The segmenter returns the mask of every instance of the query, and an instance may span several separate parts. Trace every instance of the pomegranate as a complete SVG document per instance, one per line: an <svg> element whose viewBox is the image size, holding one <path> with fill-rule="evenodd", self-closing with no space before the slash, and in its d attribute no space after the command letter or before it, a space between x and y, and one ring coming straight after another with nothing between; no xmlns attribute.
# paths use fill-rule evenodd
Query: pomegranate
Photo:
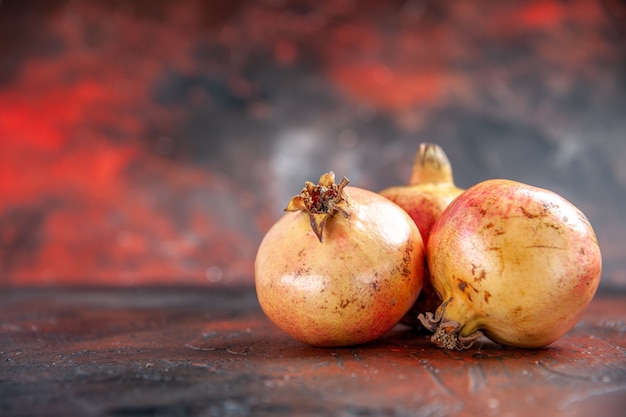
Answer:
<svg viewBox="0 0 626 417"><path fill-rule="evenodd" d="M407 212L417 225L425 245L427 247L432 226L452 200L464 191L456 186L454 182L451 163L442 148L436 144L422 143L419 147L413 166L411 179L408 185L401 185L388 188L378 192L397 204ZM402 319L403 323L417 328L421 327L418 315L436 309L442 301L434 290L426 271L423 288L417 300L407 315Z"/></svg>
<svg viewBox="0 0 626 417"><path fill-rule="evenodd" d="M428 313L419 316L422 323L434 333L431 339L438 346L453 349L467 348L483 334L500 345L530 348L543 347L555 341L572 328L595 294L601 275L601 254L593 229L585 215L572 204L554 192L509 180L495 179L482 182L470 188L451 203L432 228L427 250L427 257L431 280L443 301L434 314Z"/></svg>
<svg viewBox="0 0 626 417"><path fill-rule="evenodd" d="M448 158L443 149L439 145L428 143L421 143L414 161L409 185L401 185L388 188L381 191L379 193L397 204L407 212L418 226L424 242L427 246L432 226L451 201L464 191L456 186L454 182L452 167Z"/></svg>
<svg viewBox="0 0 626 417"><path fill-rule="evenodd" d="M255 261L255 282L258 300L264 312L276 325L296 339L314 346L340 346L366 343L381 336L395 326L414 303L422 287L424 268L424 247L419 231L409 216L397 205L374 192L349 186L346 178L336 185L333 172L321 176L318 185L307 181L302 192L290 201L283 216L271 227L260 244Z"/></svg>

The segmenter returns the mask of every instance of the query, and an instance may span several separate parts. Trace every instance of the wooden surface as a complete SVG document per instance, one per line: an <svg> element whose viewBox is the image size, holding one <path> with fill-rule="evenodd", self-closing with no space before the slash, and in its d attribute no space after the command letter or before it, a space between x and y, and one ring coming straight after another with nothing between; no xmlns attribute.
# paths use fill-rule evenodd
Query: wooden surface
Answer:
<svg viewBox="0 0 626 417"><path fill-rule="evenodd" d="M329 416L568 416L623 417L626 398L626 293L598 295L577 326L566 336L546 349L536 350L505 349L486 341L463 352L441 350L430 344L428 338L400 325L381 340L364 346L326 349L309 347L289 338L270 323L259 309L253 288L226 289L3 290L0 299L0 416L184 416L191 415L214 416Z"/></svg>

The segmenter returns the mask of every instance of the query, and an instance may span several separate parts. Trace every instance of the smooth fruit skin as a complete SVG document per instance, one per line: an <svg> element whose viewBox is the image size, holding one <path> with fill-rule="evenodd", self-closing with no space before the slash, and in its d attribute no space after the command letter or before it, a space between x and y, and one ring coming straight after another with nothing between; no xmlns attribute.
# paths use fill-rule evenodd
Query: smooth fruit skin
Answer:
<svg viewBox="0 0 626 417"><path fill-rule="evenodd" d="M597 290L601 274L601 254L597 239L588 220L582 212L569 202L554 192L509 180L496 179L482 182L467 190L447 208L433 227L427 249L427 259L433 285L443 298L443 303L435 316L439 322L439 328L434 337L435 343L448 348L468 347L456 341L454 335L471 341L476 331L482 330L487 337L503 345L530 348L543 347L557 340L573 327Z"/></svg>
<svg viewBox="0 0 626 417"><path fill-rule="evenodd" d="M255 263L255 281L258 299L265 314L277 325L297 340L316 346L342 346L366 343L380 337L395 326L415 301L422 287L424 270L424 249L419 231L407 214L398 206L375 193L355 187L346 187L345 191L351 202L349 218L336 214L325 224L323 242L312 231L308 213L302 211L288 212L270 229L260 244Z"/></svg>
<svg viewBox="0 0 626 417"><path fill-rule="evenodd" d="M417 185L396 186L381 191L380 194L389 199L403 208L415 222L422 235L423 240L427 247L432 227L441 214L454 199L464 191L453 185L427 184Z"/></svg>

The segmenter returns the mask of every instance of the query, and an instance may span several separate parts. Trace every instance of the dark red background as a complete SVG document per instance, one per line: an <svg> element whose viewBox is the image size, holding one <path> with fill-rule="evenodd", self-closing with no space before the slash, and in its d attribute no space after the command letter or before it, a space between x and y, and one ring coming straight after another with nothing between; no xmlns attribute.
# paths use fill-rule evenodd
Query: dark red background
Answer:
<svg viewBox="0 0 626 417"><path fill-rule="evenodd" d="M603 287L626 286L626 117L626 5L616 0L594 1L330 1L50 1L3 0L0 4L0 285L235 285L252 283L252 265L260 238L279 216L289 197L330 168L356 185L376 190L408 180L411 161L420 141L442 144L452 161L458 186L467 187L486 178L506 177L553 189L584 210L597 231L604 257Z"/></svg>

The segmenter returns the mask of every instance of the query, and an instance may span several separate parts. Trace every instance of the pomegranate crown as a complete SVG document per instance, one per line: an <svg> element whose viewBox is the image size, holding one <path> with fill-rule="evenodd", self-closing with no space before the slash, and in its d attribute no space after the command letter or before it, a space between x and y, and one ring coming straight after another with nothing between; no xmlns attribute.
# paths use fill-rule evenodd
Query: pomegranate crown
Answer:
<svg viewBox="0 0 626 417"><path fill-rule="evenodd" d="M335 174L331 171L321 176L317 185L309 181L305 181L305 186L299 195L294 196L290 201L284 211L304 211L308 213L311 227L321 243L323 240L323 231L327 221L337 213L341 213L345 218L349 217L348 200L344 189L350 181L344 176L338 185L335 182Z"/></svg>
<svg viewBox="0 0 626 417"><path fill-rule="evenodd" d="M437 184L454 184L452 169L451 164L444 150L438 145L430 143L421 143L414 161L410 184L415 185L428 183Z"/></svg>

